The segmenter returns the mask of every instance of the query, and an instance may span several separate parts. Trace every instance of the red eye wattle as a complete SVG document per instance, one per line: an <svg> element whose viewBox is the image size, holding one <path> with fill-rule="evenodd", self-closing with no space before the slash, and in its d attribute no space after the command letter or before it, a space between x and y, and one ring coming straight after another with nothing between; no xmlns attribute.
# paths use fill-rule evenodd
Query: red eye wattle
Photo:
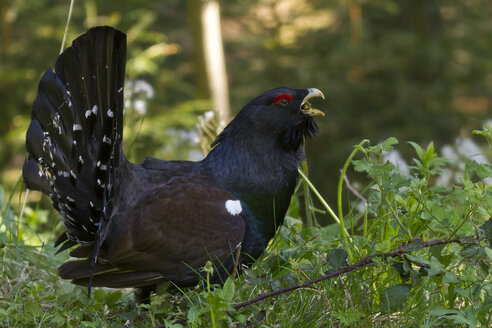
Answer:
<svg viewBox="0 0 492 328"><path fill-rule="evenodd" d="M287 94L284 93L277 96L276 97L272 103L272 105L281 104L281 105L285 105L290 102L292 101L292 99L291 95Z"/></svg>

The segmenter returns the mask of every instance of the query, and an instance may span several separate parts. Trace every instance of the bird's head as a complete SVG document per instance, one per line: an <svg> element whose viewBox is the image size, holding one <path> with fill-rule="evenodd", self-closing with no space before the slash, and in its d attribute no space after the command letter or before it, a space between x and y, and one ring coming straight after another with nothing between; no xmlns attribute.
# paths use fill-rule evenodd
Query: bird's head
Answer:
<svg viewBox="0 0 492 328"><path fill-rule="evenodd" d="M320 90L315 88L303 89L294 89L286 87L279 87L268 91L260 95L248 103L236 116L221 134L217 138L212 144L213 146L221 142L226 138L231 135L237 136L241 138L250 138L261 141L273 140L278 141L285 150L297 150L302 144L305 138L314 136L318 132L318 128L313 118L315 116L324 116L323 112L310 106L309 99L316 97L320 97L324 99L324 95Z"/></svg>

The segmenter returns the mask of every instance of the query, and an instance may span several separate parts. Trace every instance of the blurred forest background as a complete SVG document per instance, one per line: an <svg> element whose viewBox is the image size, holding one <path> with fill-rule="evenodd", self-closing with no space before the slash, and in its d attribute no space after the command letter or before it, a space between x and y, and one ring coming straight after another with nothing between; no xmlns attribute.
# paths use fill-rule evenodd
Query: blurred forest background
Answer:
<svg viewBox="0 0 492 328"><path fill-rule="evenodd" d="M489 119L492 97L492 2L476 0L370 0L229 0L220 2L220 16L203 15L203 9L218 2L207 0L113 1L75 0L65 46L93 25L111 25L128 34L128 44L125 128L125 147L127 155L132 161L141 162L146 155L166 159L200 159L203 155L203 126L211 126L209 110L220 109L215 117L224 121L237 113L248 101L264 91L282 85L299 88L316 87L324 92L327 101L313 104L326 113L326 117L318 120L321 134L307 144L310 177L329 201L334 197L339 171L354 145L366 137L374 144L392 135L403 141L411 140L425 144L433 139L438 150L454 159L464 152L469 156L481 151L473 142L471 131L482 126ZM0 0L0 169L0 182L7 198L18 181L25 156L24 139L39 79L43 72L54 64L63 38L70 1L52 0ZM224 65L212 70L201 52L210 41L203 37L203 28L221 26L222 42L215 47L220 51L223 45ZM40 230L44 221L46 231L56 220L35 218ZM40 193L31 193L28 200L33 204L41 199ZM50 208L48 200L44 198L35 207ZM413 149L408 145L401 145L401 151Z"/></svg>

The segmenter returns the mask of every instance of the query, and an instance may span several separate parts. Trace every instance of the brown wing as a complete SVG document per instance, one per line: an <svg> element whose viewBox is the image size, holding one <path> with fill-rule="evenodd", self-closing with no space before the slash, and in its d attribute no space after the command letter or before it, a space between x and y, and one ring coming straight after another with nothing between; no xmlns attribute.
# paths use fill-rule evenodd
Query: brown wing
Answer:
<svg viewBox="0 0 492 328"><path fill-rule="evenodd" d="M236 206L238 201L228 192L196 178L180 178L166 184L160 185L144 193L136 203L128 209L117 221L113 221L101 254L101 262L107 263L98 266L94 278L94 286L124 287L144 286L162 280L171 280L180 285L198 281L197 271L209 260L213 260L217 267L224 266L230 269L234 251L243 238L245 228L243 219L237 208L232 211L226 208L226 201L233 201ZM75 283L84 284L87 279L87 271L83 274L74 269L70 275L68 265L78 261L65 264L67 270L62 270L64 278L73 278Z"/></svg>

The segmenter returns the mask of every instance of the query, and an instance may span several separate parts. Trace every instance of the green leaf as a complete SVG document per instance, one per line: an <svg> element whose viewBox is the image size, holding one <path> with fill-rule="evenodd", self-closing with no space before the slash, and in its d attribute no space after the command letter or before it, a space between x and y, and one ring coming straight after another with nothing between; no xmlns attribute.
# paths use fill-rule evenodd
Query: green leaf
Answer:
<svg viewBox="0 0 492 328"><path fill-rule="evenodd" d="M430 263L429 264L428 275L430 276L434 276L439 275L445 272L445 268L435 257L431 257Z"/></svg>
<svg viewBox="0 0 492 328"><path fill-rule="evenodd" d="M339 323L343 324L345 326L353 326L353 324L360 320L360 319L363 315L364 314L352 308L349 308L344 311L337 311L332 314L341 322Z"/></svg>
<svg viewBox="0 0 492 328"><path fill-rule="evenodd" d="M455 274L451 272L445 272L444 276L443 277L443 283L448 283L446 284L454 283L458 283L459 281L458 276Z"/></svg>
<svg viewBox="0 0 492 328"><path fill-rule="evenodd" d="M474 130L473 133L481 135L485 137L488 143L490 148L492 149L492 127L489 125L485 125L484 130Z"/></svg>
<svg viewBox="0 0 492 328"><path fill-rule="evenodd" d="M32 301L26 304L25 305L26 312L30 314L31 316L35 318L40 316L43 312L43 310L40 304L34 301Z"/></svg>
<svg viewBox="0 0 492 328"><path fill-rule="evenodd" d="M436 246L432 246L430 249L432 256L437 257L435 258L441 259L442 256L441 253L444 248L444 245L434 245Z"/></svg>
<svg viewBox="0 0 492 328"><path fill-rule="evenodd" d="M426 158L429 159L433 158L435 155L435 148L433 142L434 141L431 141L426 148L425 153Z"/></svg>
<svg viewBox="0 0 492 328"><path fill-rule="evenodd" d="M184 326L179 323L177 323L166 320L165 323L165 328L184 328L182 327Z"/></svg>
<svg viewBox="0 0 492 328"><path fill-rule="evenodd" d="M346 250L342 249L334 249L329 253L328 258L328 262L332 267L337 268L342 267L347 265L347 260L348 254Z"/></svg>
<svg viewBox="0 0 492 328"><path fill-rule="evenodd" d="M488 241L489 247L492 247L492 217L490 218L489 218L487 222L485 222L481 227L480 225L480 230L484 232L484 236Z"/></svg>
<svg viewBox="0 0 492 328"><path fill-rule="evenodd" d="M222 293L221 295L222 299L226 301L227 302L231 302L234 296L235 292L235 284L232 278L230 276L226 281L222 289Z"/></svg>
<svg viewBox="0 0 492 328"><path fill-rule="evenodd" d="M403 255L409 260L414 263L418 264L421 266L428 267L430 264L430 262L426 259L420 256L419 256L408 254Z"/></svg>
<svg viewBox="0 0 492 328"><path fill-rule="evenodd" d="M382 144L381 144L383 151L388 151L388 152L392 150L394 145L396 145L398 144L398 140L394 137L390 137L385 140L384 140Z"/></svg>
<svg viewBox="0 0 492 328"><path fill-rule="evenodd" d="M201 322L200 317L205 313L209 311L208 304L207 305L205 301L201 304L196 304L191 307L188 311L187 319L189 324L190 322L192 327L194 327Z"/></svg>
<svg viewBox="0 0 492 328"><path fill-rule="evenodd" d="M492 250L491 248L485 247L484 249L485 253L489 260L490 261L492 261Z"/></svg>
<svg viewBox="0 0 492 328"><path fill-rule="evenodd" d="M285 216L283 225L289 228L295 228L295 230L300 231L302 227L302 220L288 216Z"/></svg>
<svg viewBox="0 0 492 328"><path fill-rule="evenodd" d="M365 159L355 160L353 161L354 169L355 171L360 172L365 172L369 173L371 170L371 164L368 163L367 159L363 158Z"/></svg>
<svg viewBox="0 0 492 328"><path fill-rule="evenodd" d="M446 318L452 320L456 324L464 324L471 328L477 327L477 323L474 314L474 310L470 307L465 308L465 314L461 311L454 309L448 309L440 307L430 310L429 313L430 315L440 317Z"/></svg>
<svg viewBox="0 0 492 328"><path fill-rule="evenodd" d="M411 285L405 284L397 284L399 285L390 286L380 293L380 308L381 312L388 313L392 313L398 310L402 307L406 300L411 290Z"/></svg>
<svg viewBox="0 0 492 328"><path fill-rule="evenodd" d="M457 310L453 309L449 309L442 307L436 307L438 308L431 309L429 312L430 315L435 316L441 317L442 316L448 316L460 314L461 313Z"/></svg>
<svg viewBox="0 0 492 328"><path fill-rule="evenodd" d="M490 177L492 177L492 165L489 164L479 163L475 161L468 161L466 164L466 171L470 171L476 173L480 179L484 179Z"/></svg>
<svg viewBox="0 0 492 328"><path fill-rule="evenodd" d="M424 152L422 148L417 143L410 141L407 142L413 147L416 152L418 157L421 159L424 157Z"/></svg>
<svg viewBox="0 0 492 328"><path fill-rule="evenodd" d="M122 292L118 290L119 291L109 292L108 293L105 298L105 303L108 307L112 307L114 305L120 300L122 296Z"/></svg>

